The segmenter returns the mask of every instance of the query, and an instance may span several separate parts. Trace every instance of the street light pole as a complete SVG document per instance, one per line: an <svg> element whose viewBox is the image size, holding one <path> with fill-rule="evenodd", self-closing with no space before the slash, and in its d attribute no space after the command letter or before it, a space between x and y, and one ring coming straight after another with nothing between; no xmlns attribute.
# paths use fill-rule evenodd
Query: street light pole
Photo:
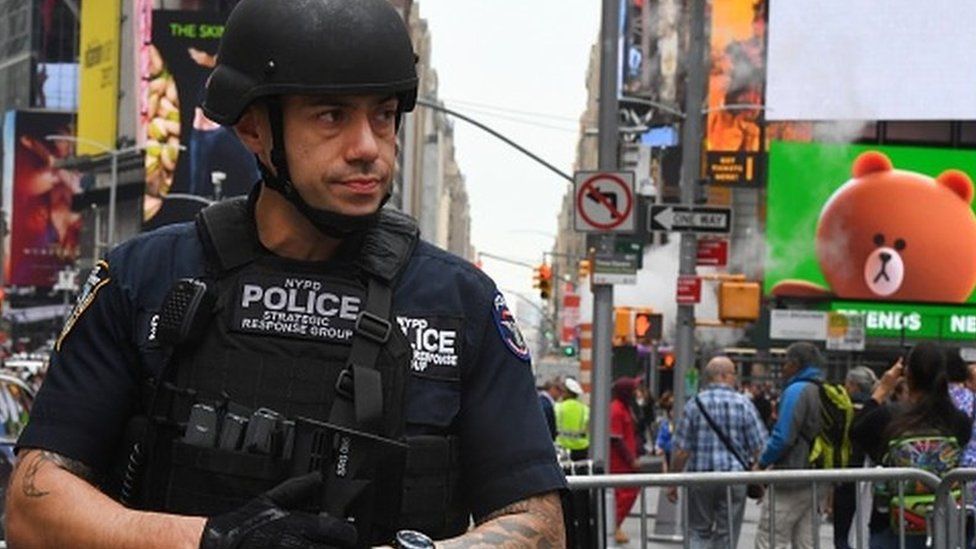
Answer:
<svg viewBox="0 0 976 549"><path fill-rule="evenodd" d="M590 458L608 469L609 463L610 434L609 429L610 388L612 373L612 341L611 337L614 293L613 284L593 284L592 288L593 296L592 346L592 380ZM619 138L618 127L618 68L620 0L602 0L599 112L599 170L606 172L617 171ZM597 521L600 546L604 546L610 533L606 527L614 521L614 501L609 491L598 507L596 516L602 519ZM593 240L603 253L612 246L613 235L595 234Z"/></svg>
<svg viewBox="0 0 976 549"><path fill-rule="evenodd" d="M45 136L47 141L64 141L89 145L100 150L111 157L108 223L106 245L110 250L115 244L116 211L118 179L118 158L122 155L143 150L146 145L138 145L117 149L100 142L80 137L54 134ZM187 149L182 145L175 145L181 151ZM161 146L170 146L168 143Z"/></svg>
<svg viewBox="0 0 976 549"><path fill-rule="evenodd" d="M690 114L684 119L682 138L681 197L682 203L689 204L694 202L695 190L701 169L702 118L700 114L705 97L705 60L704 27L705 0L692 0L690 18L690 41L685 112ZM693 305L677 305L676 342L676 359L674 381L674 409L676 422L680 417L686 400L685 381L687 372L694 364L694 344L695 318ZM695 275L698 238L695 233L684 231L681 235L680 246L679 275Z"/></svg>
<svg viewBox="0 0 976 549"><path fill-rule="evenodd" d="M117 149L100 142L85 138L65 135L48 135L44 138L49 141L65 141L80 144L85 144L100 150L111 157L111 177L109 195L109 203L108 226L107 244L110 249L114 245L117 189L118 179L118 155L142 149L141 146L128 147L123 149Z"/></svg>

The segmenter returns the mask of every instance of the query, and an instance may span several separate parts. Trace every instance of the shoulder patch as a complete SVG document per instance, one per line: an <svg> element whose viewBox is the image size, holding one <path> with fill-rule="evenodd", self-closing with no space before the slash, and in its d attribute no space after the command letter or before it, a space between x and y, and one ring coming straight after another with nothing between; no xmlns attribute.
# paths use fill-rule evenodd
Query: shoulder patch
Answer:
<svg viewBox="0 0 976 549"><path fill-rule="evenodd" d="M516 357L525 362L529 362L531 358L528 345L520 331L513 315L509 309L504 297L500 292L497 291L493 300L493 307L492 312L495 323L502 340L506 346Z"/></svg>
<svg viewBox="0 0 976 549"><path fill-rule="evenodd" d="M460 376L458 367L462 360L463 334L463 323L461 318L437 315L433 316L398 316L396 320L412 349L413 353L411 364L411 370L415 375L447 380L458 380Z"/></svg>
<svg viewBox="0 0 976 549"><path fill-rule="evenodd" d="M62 343L85 310L91 305L101 287L110 281L109 270L109 264L104 260L99 260L89 274L79 294L74 307L66 319L64 325L56 342L55 350L60 351Z"/></svg>

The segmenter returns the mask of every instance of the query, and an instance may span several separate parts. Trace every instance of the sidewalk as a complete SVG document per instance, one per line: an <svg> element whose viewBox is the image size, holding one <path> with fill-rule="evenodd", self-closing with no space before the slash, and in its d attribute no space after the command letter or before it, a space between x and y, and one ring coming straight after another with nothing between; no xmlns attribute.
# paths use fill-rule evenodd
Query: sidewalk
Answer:
<svg viewBox="0 0 976 549"><path fill-rule="evenodd" d="M667 524L657 525L656 520L661 489L653 487L645 489L646 506L648 514L646 529L649 539L647 547L652 548L664 548L673 549L682 545L680 541L663 541L655 536L656 526L658 532L668 532ZM753 500L747 500L744 519L738 547L744 549L754 547L755 538L760 514L760 505ZM640 500L639 497L631 512L631 516L624 521L623 529L630 538L630 543L622 545L617 545L610 541L607 547L640 548ZM826 549L833 547L833 530L831 524L821 522L820 531L820 547ZM670 514L665 510L661 516L665 518ZM822 515L821 521L827 520ZM680 529L676 532L680 535Z"/></svg>

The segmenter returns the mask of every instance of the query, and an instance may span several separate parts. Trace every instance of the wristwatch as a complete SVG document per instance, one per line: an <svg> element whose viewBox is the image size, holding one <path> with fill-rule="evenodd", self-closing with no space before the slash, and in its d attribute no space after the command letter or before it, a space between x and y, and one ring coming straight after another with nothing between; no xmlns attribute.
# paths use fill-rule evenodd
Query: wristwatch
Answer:
<svg viewBox="0 0 976 549"><path fill-rule="evenodd" d="M395 547L399 549L435 549L434 541L428 536L421 532L413 530L401 530L396 533L395 540Z"/></svg>

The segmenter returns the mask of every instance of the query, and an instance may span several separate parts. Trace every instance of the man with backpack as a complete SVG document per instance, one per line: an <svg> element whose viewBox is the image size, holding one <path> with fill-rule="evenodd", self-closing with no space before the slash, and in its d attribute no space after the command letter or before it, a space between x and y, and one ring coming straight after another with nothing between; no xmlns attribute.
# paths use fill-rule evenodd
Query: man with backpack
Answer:
<svg viewBox="0 0 976 549"><path fill-rule="evenodd" d="M823 381L823 357L817 347L808 342L797 342L787 347L783 373L786 382L780 400L777 420L758 463L761 469L806 469L811 467L810 459L811 449L822 429L820 385ZM812 486L804 483L796 485L780 485L776 486L775 532L769 532L770 497L764 498L755 545L756 549L792 547L802 549L813 547L815 537L819 535L817 521L812 520L817 509L812 505Z"/></svg>

